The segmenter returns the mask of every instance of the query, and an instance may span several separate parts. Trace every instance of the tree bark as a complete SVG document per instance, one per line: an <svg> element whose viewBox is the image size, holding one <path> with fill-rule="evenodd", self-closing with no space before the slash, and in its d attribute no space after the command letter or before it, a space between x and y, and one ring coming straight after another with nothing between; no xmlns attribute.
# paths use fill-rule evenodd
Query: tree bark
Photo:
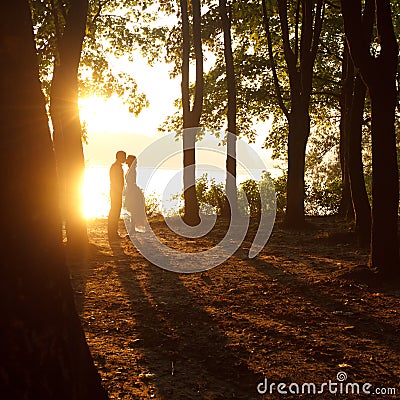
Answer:
<svg viewBox="0 0 400 400"><path fill-rule="evenodd" d="M341 204L339 208L339 215L348 219L355 217L356 231L359 244L362 248L369 246L371 238L371 210L365 184L363 169L362 154L362 131L366 88L359 73L355 71L354 64L351 58L347 44L345 43L343 55L342 76L343 83L341 97L341 119L340 140L343 189ZM373 24L373 13L367 13L363 16L364 24L368 27L365 34L371 36Z"/></svg>
<svg viewBox="0 0 400 400"><path fill-rule="evenodd" d="M0 349L0 398L17 400L28 399L102 400L108 398L100 383L100 379L94 366L75 307L69 276L63 256L55 164L43 95L41 89L30 12L27 1L16 0L4 4L0 32L0 142L1 150L0 165L2 188L0 195L1 238L0 247L2 257L0 287L1 334Z"/></svg>
<svg viewBox="0 0 400 400"><path fill-rule="evenodd" d="M361 16L361 1L349 2L342 0L341 4L344 22L344 27L351 55L355 65L360 71L362 77L368 89L371 102L372 165L373 169L372 196L372 214L371 265L383 276L390 278L398 275L399 263L399 252L397 235L399 190L395 129L396 85L396 78L398 59L398 47L394 31L389 0L383 0L376 2L372 0L366 0L364 13L369 12L375 13L377 33L380 40L380 54L376 57L372 56L370 50L370 39L365 33L366 27Z"/></svg>
<svg viewBox="0 0 400 400"><path fill-rule="evenodd" d="M397 99L397 93L393 74L393 82L381 82L376 85L372 84L369 89L371 101L371 110L372 120L371 124L372 136L372 166L373 170L372 177L372 228L371 251L371 264L383 275L390 277L398 276L399 268L398 221L399 188L395 130L394 126L395 120L395 110ZM381 71L383 75L388 71Z"/></svg>
<svg viewBox="0 0 400 400"><path fill-rule="evenodd" d="M353 207L350 184L349 160L350 152L349 148L350 144L350 129L351 107L353 94L354 78L354 66L349 54L346 44L344 47L342 65L342 86L340 100L341 119L340 124L340 161L342 176L342 193L338 212L338 216L345 218L347 220L352 220L354 217Z"/></svg>
<svg viewBox="0 0 400 400"><path fill-rule="evenodd" d="M70 5L65 24L64 33L58 45L58 56L55 63L51 88L50 110L53 127L53 135L60 186L62 211L66 222L66 230L68 243L73 249L78 249L87 244L88 240L86 223L82 214L82 188L85 165L81 137L82 133L78 105L78 71L82 46L85 34L88 5L88 0L72 0Z"/></svg>
<svg viewBox="0 0 400 400"><path fill-rule="evenodd" d="M227 197L231 202L226 201L222 214L226 217L236 216L238 212L237 183L237 171L236 152L237 132L236 115L237 109L236 92L236 84L234 63L232 47L231 30L231 23L226 0L219 0L219 7L224 39L224 51L226 70L227 98L227 120L228 122L226 170L226 191Z"/></svg>
<svg viewBox="0 0 400 400"><path fill-rule="evenodd" d="M306 110L302 109L300 105L296 105L292 102L292 109L290 114L289 125L288 150L288 168L287 191L287 205L285 219L285 224L290 227L296 228L300 228L304 225L305 221L304 205L305 191L304 172L305 174L305 156L306 146L310 130L310 120L308 112L308 106Z"/></svg>
<svg viewBox="0 0 400 400"><path fill-rule="evenodd" d="M354 208L357 236L360 247L366 247L370 245L371 237L371 209L365 184L363 168L362 153L362 131L364 107L366 92L366 88L358 72L354 82L354 92L352 101L349 132L349 171L351 194Z"/></svg>
<svg viewBox="0 0 400 400"><path fill-rule="evenodd" d="M365 247L369 246L371 242L371 209L366 189L363 171L362 152L362 128L364 116L364 110L366 91L366 87L363 82L359 71L355 72L353 61L351 60L348 45L346 44L345 48L351 72L352 91L351 96L350 110L347 118L348 124L345 128L348 130L349 144L348 154L349 174L352 199L355 214L356 230L360 247ZM371 41L374 23L374 8L367 4L362 17L363 33L365 40Z"/></svg>
<svg viewBox="0 0 400 400"><path fill-rule="evenodd" d="M198 200L196 194L195 171L196 162L195 151L196 134L198 130L202 110L204 85L203 68L203 58L201 38L201 17L200 0L192 0L193 14L193 38L196 66L196 73L195 94L192 110L190 103L190 83L189 78L190 42L189 13L187 0L180 0L182 20L182 82L181 86L182 92L183 118L183 142L184 208L184 220L188 225L195 226L200 223Z"/></svg>

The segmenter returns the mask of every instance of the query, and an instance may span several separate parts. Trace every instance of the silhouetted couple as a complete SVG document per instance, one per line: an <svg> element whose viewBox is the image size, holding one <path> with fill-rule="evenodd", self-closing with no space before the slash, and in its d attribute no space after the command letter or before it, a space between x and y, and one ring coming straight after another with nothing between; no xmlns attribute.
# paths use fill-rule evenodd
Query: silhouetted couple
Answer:
<svg viewBox="0 0 400 400"><path fill-rule="evenodd" d="M122 239L118 232L118 226L122 205L123 193L125 198L124 207L128 212L130 217L127 226L128 234L132 236L136 231L141 232L145 231L146 218L145 209L145 200L142 190L137 186L136 179L137 174L136 170L137 164L136 156L130 155L126 156L126 152L119 150L116 154L116 159L110 168L110 194L111 206L108 218L108 237L110 241L113 241ZM124 180L124 174L122 166L125 162L129 168Z"/></svg>

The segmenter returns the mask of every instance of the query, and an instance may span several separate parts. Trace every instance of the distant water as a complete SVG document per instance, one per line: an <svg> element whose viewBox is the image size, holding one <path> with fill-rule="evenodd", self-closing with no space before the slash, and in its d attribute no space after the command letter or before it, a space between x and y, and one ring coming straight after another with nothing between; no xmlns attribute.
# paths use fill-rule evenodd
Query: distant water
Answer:
<svg viewBox="0 0 400 400"><path fill-rule="evenodd" d="M99 166L93 166L85 168L85 175L83 191L84 203L84 213L87 218L98 218L107 217L109 210L109 167ZM153 196L162 199L163 203L163 208L175 207L175 202L171 201L171 198L178 193L182 193L183 189L182 176L181 171L166 169L159 169L155 171L148 169L138 167L137 180L138 185L144 192L145 196ZM225 181L225 173L220 170L206 170L199 168L195 171L198 178L207 172L209 179L213 179L218 183ZM248 174L242 174L238 173L238 183L242 182L250 177ZM255 179L261 179L261 171L260 170Z"/></svg>
<svg viewBox="0 0 400 400"><path fill-rule="evenodd" d="M83 211L85 216L89 218L96 218L107 217L110 205L109 204L109 168L103 167L86 167L85 172L83 188Z"/></svg>

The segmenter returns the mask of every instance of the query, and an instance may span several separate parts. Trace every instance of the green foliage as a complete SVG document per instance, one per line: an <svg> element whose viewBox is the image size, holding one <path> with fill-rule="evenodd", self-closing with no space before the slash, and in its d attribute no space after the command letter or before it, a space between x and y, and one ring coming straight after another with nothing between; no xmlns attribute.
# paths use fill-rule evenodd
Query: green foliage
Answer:
<svg viewBox="0 0 400 400"><path fill-rule="evenodd" d="M151 194L146 194L145 199L145 209L147 217L156 217L160 215L161 213L160 208L161 210L161 202L159 196L158 197L156 193L149 193Z"/></svg>
<svg viewBox="0 0 400 400"><path fill-rule="evenodd" d="M244 2L229 2L232 27L234 62L237 91L237 131L239 135L247 136L250 140L254 140L257 134L254 128L256 122L272 120L272 129L265 142L266 147L272 148L274 158L286 159L287 151L288 122L278 104L272 77L271 63L268 57L266 35L263 20L261 4L260 0L251 0ZM310 107L312 134L319 133L322 143L324 143L324 131L331 137L338 137L339 99L341 80L341 61L343 45L343 37L340 10L336 3L329 3L326 7L321 41L314 67L313 89ZM226 128L226 113L227 103L222 32L217 1L204 1L203 6L202 25L203 45L205 52L205 57L213 60L211 67L206 68L205 77L203 113L201 119L201 125L217 131ZM275 1L267 2L275 63L285 106L290 110L291 89L282 47L282 34ZM164 40L167 51L166 60L171 63L174 76L179 75L180 61L180 43L179 20L172 29L170 26L170 36L160 35L159 40ZM177 112L168 118L160 129L164 131L181 129L180 100L176 102ZM288 19L292 48L295 49L296 2L288 2Z"/></svg>
<svg viewBox="0 0 400 400"><path fill-rule="evenodd" d="M139 18L145 18L145 12L141 16L142 5L140 1L130 0L121 1L111 0L104 2L98 2L90 0L86 34L81 56L80 75L80 92L82 97L95 94L102 97L109 97L113 94L117 94L128 105L129 111L137 115L143 108L148 106L148 101L145 95L139 92L137 84L133 75L117 65L127 65L127 62L132 61L132 53L141 34L140 30L136 26Z"/></svg>
<svg viewBox="0 0 400 400"><path fill-rule="evenodd" d="M261 198L259 184L253 179L248 179L240 184L240 188L238 194L238 199L239 209L242 214L259 217L261 214ZM248 199L247 200L247 207L244 205L246 204L244 198Z"/></svg>
<svg viewBox="0 0 400 400"><path fill-rule="evenodd" d="M260 217L262 212L267 213L274 212L276 209L276 203L275 184L270 174L264 171L263 175L260 181L257 181L253 179L247 179L239 185L238 196L238 203L240 212L244 215L248 215L252 217ZM247 205L245 204L247 199Z"/></svg>
<svg viewBox="0 0 400 400"><path fill-rule="evenodd" d="M262 209L262 204L264 204L263 212L270 212L276 208L277 215L283 215L286 208L286 194L287 176L286 172L273 179L269 173L264 172L261 180L248 179L242 182L238 188L238 202L239 210L242 215L248 215L252 217L260 217ZM317 175L315 179L311 179L306 183L305 196L305 206L306 214L311 215L333 215L337 213L341 197L342 186L340 177L335 175L335 168L330 169L326 168ZM225 200L225 185L222 183L216 183L215 179L209 178L208 174L204 174L196 180L196 192L202 214L214 214L221 215ZM183 194L178 197L183 198Z"/></svg>
<svg viewBox="0 0 400 400"><path fill-rule="evenodd" d="M307 188L306 202L305 203L306 214L311 215L335 215L338 211L341 198L342 188L342 184L341 179L336 177L332 179L328 179L324 182L314 181Z"/></svg>
<svg viewBox="0 0 400 400"><path fill-rule="evenodd" d="M335 173L335 168L331 169L328 168L323 171L321 169L318 174L312 179L308 179L305 185L305 211L307 215L333 215L337 213L341 197L342 187L340 176ZM282 175L272 180L274 185L276 198L276 211L278 215L284 215L286 208L286 196L287 174L285 171Z"/></svg>
<svg viewBox="0 0 400 400"><path fill-rule="evenodd" d="M196 180L196 193L199 205L200 212L206 214L214 214L221 215L223 208L225 200L224 187L224 183L216 183L214 178L209 179L207 172L197 179Z"/></svg>
<svg viewBox="0 0 400 400"><path fill-rule="evenodd" d="M264 211L269 212L275 209L275 200L274 183L269 174L265 172L260 182L253 179L248 179L240 184L238 190L238 202L239 210L242 215L248 215L256 217L260 216L262 208L262 204L264 204ZM204 174L196 180L196 188L197 196L201 212L208 214L214 214L221 215L225 202L225 186L222 182L217 184L214 178L208 178L208 174Z"/></svg>
<svg viewBox="0 0 400 400"><path fill-rule="evenodd" d="M93 0L89 0L86 35L82 49L79 76L79 89L81 97L95 95L109 97L114 93L123 98L132 113L138 114L148 103L145 95L139 92L134 77L130 74L115 67L118 63L110 61L115 58L120 59L131 53L139 32L135 28L135 23L139 17L143 2L132 0L111 0L100 2ZM59 62L58 51L65 25L65 18L68 12L69 0L30 0L42 87L47 100L49 100L52 75L55 63Z"/></svg>
<svg viewBox="0 0 400 400"><path fill-rule="evenodd" d="M278 215L282 215L285 213L286 209L286 198L287 178L287 173L283 173L283 174L273 180L275 190L276 200L276 210Z"/></svg>

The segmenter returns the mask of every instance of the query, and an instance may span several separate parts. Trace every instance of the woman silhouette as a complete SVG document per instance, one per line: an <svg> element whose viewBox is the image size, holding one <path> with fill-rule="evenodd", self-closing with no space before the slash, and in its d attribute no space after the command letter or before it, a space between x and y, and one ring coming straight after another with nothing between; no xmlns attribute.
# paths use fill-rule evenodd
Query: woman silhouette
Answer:
<svg viewBox="0 0 400 400"><path fill-rule="evenodd" d="M137 186L136 179L137 173L136 169L137 165L137 160L135 155L128 155L126 162L129 168L129 169L125 177L126 182L125 193L125 200L124 205L130 216L130 224L128 224L128 232L130 236L136 232L145 232L146 221L145 200L142 190Z"/></svg>

